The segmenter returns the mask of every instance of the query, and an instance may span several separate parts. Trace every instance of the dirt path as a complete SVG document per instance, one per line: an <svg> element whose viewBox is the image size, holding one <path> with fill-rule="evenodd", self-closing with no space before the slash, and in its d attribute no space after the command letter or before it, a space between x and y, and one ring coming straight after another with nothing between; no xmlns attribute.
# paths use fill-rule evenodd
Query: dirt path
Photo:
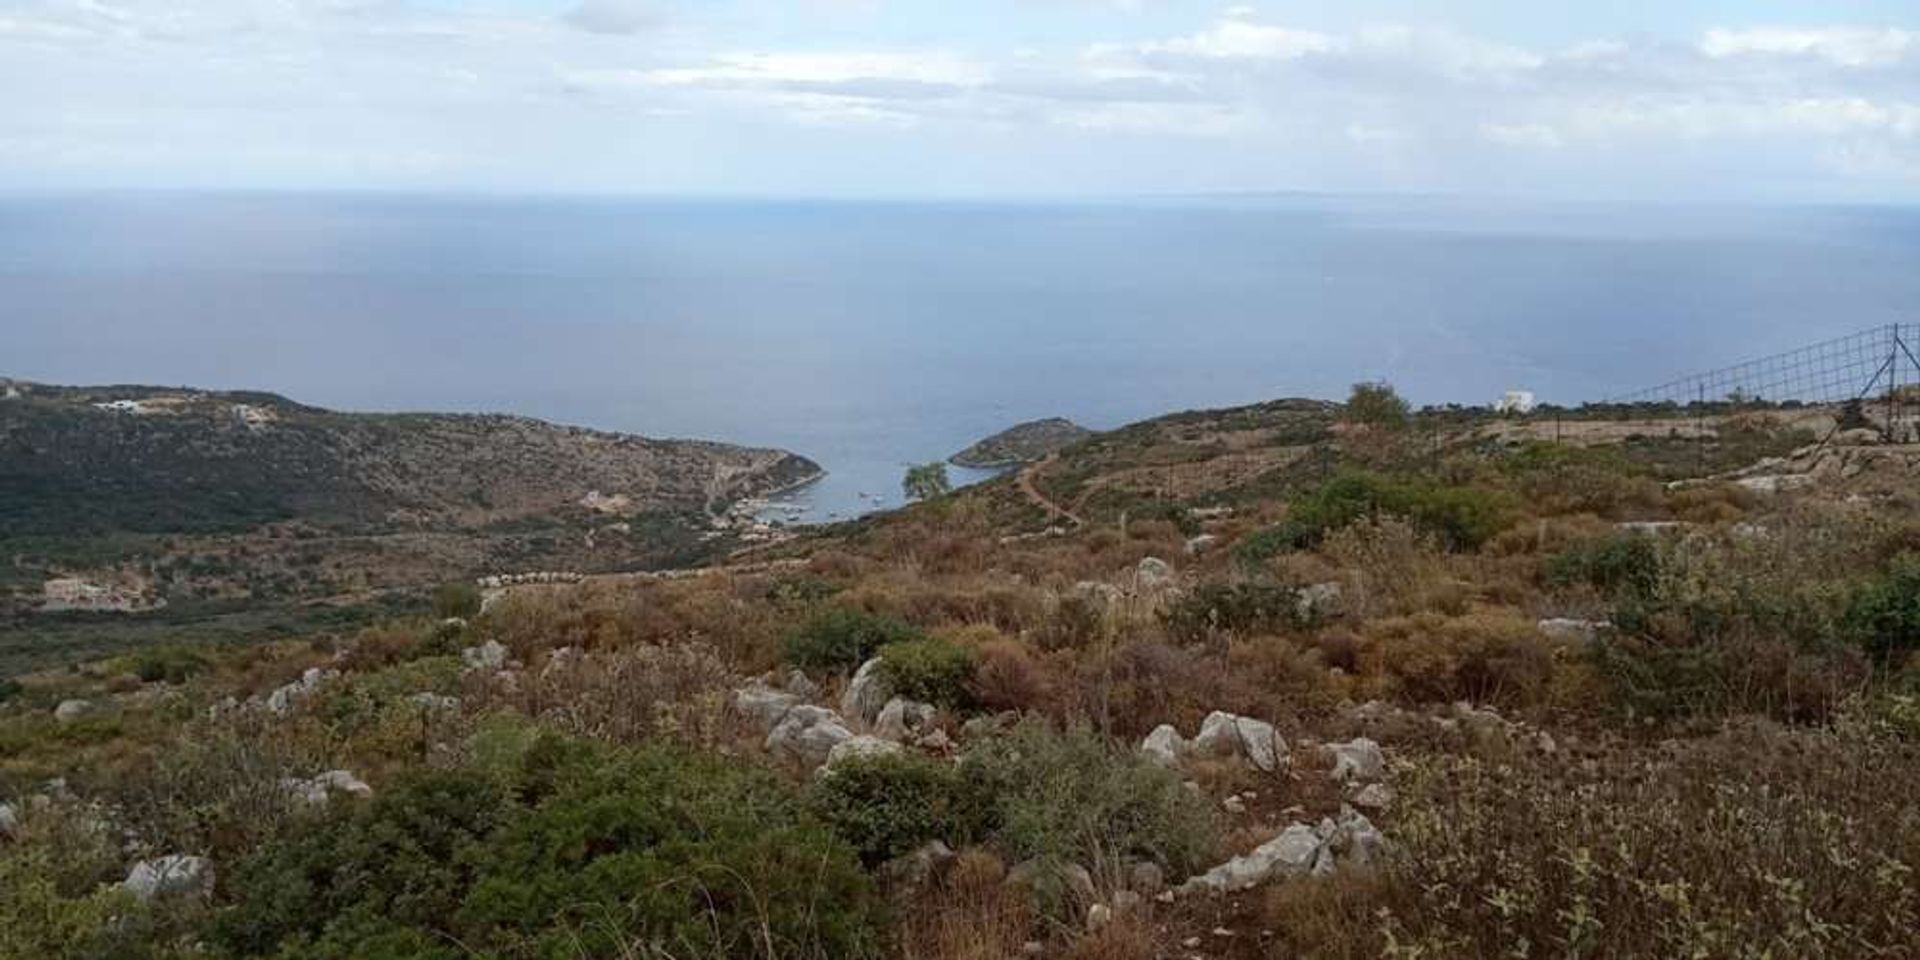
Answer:
<svg viewBox="0 0 1920 960"><path fill-rule="evenodd" d="M1057 460L1057 455L1050 454L1041 460L1022 468L1017 476L1017 484L1024 495L1048 514L1049 520L1060 518L1077 527L1085 525L1083 521L1078 515L1066 508L1061 506L1043 494L1033 482L1033 476Z"/></svg>

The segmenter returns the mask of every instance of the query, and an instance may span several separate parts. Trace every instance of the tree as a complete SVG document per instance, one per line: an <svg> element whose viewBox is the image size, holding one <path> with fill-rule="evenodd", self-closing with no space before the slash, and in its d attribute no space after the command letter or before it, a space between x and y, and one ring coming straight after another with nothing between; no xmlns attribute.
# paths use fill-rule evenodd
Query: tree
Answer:
<svg viewBox="0 0 1920 960"><path fill-rule="evenodd" d="M1406 400L1400 397L1390 383L1384 381L1355 383L1347 405L1347 416L1352 422L1389 430L1400 430L1407 426L1410 407Z"/></svg>
<svg viewBox="0 0 1920 960"><path fill-rule="evenodd" d="M946 466L943 462L937 461L909 467L902 481L903 491L909 499L930 499L943 495L951 490L951 484L947 473Z"/></svg>

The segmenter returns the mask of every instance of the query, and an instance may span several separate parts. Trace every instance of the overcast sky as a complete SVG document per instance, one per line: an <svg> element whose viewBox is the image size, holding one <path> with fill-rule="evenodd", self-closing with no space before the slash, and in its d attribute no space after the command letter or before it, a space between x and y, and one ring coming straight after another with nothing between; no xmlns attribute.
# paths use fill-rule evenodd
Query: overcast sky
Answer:
<svg viewBox="0 0 1920 960"><path fill-rule="evenodd" d="M0 189L202 187L893 196L1019 196L1288 190L1504 193L1593 199L1920 200L1920 0L1664 0L1558 3L1529 0L1322 0L1254 5L1129 0L0 0Z"/></svg>

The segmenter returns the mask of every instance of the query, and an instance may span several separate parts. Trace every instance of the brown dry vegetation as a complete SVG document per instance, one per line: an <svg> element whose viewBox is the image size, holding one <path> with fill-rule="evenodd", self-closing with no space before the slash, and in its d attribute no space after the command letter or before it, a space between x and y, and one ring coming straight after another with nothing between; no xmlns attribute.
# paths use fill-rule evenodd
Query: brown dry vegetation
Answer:
<svg viewBox="0 0 1920 960"><path fill-rule="evenodd" d="M1905 479L1875 473L1771 498L1724 483L1671 490L1661 481L1698 441L1646 439L1592 447L1499 444L1486 423L1445 432L1337 430L1326 407L1286 404L1169 418L1095 438L1048 464L1046 493L1088 507L1083 529L1028 538L1038 514L1002 481L784 546L801 569L514 592L464 626L402 621L335 640L212 653L172 684L126 680L147 667L128 658L31 678L9 698L0 738L0 798L31 795L59 775L79 800L48 803L0 854L6 877L35 889L36 937L0 935L0 954L97 942L102 917L128 908L101 892L132 854L96 849L67 819L109 809L142 854L189 850L229 864L281 843L302 822L274 786L282 776L352 768L384 795L420 772L495 769L503 722L629 750L670 747L768 773L801 797L820 788L765 756L761 735L728 709L729 692L758 674L787 670L788 635L821 611L854 610L891 619L966 651L971 675L937 724L964 748L978 725L1041 724L1084 780L1056 786L1068 809L1139 799L1102 796L1098 784L1141 784L1127 748L1161 722L1190 733L1217 709L1269 720L1296 746L1293 770L1265 775L1229 762L1197 762L1183 773L1208 800L1204 824L1165 804L1140 818L1179 840L1106 835L968 794L949 798L952 821L928 827L911 810L870 811L901 837L938 828L961 854L917 885L873 874L891 908L846 921L873 924L875 953L929 960L1018 956L1029 942L1057 957L1913 957L1920 913L1920 816L1910 794L1920 779L1920 619L1903 591L1920 584L1920 504ZM1035 902L1005 882L1010 865L1035 849L1086 849L1098 903L1124 889L1128 850L1246 851L1287 823L1335 812L1345 797L1304 743L1364 734L1387 746L1397 800L1378 818L1390 855L1370 868L1168 904L1148 898L1089 931L1084 894ZM141 910L137 940L148 955L195 956L204 916ZM285 718L217 704L265 694L315 665L342 672ZM488 640L504 644L518 669L462 674L458 651ZM1752 421L1726 442L1748 452L1798 443L1786 430ZM1547 635L1538 622L1554 616L1612 621L1594 640ZM636 933L619 952L583 944L577 956L669 956ZM1339 604L1301 612L1295 589L1336 582ZM1241 469L1263 453L1319 443L1262 475ZM62 697L94 698L96 712L62 724L50 716ZM1157 469L1179 473L1174 500L1131 482ZM1175 583L1145 584L1136 571L1148 556L1171 562ZM206 911L230 914L252 901L222 885ZM1652 536L1620 531L1621 520L1688 523ZM818 671L822 703L837 704L845 673ZM1336 497L1324 486L1360 464L1374 471ZM418 693L459 696L456 710L422 707ZM1500 712L1491 726L1455 702Z"/></svg>

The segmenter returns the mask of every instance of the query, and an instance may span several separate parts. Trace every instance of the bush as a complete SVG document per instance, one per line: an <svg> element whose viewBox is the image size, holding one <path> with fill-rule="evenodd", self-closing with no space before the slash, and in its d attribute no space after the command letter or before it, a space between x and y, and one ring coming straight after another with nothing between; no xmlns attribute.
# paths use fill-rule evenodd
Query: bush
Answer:
<svg viewBox="0 0 1920 960"><path fill-rule="evenodd" d="M1389 430L1403 430L1408 424L1409 405L1387 382L1354 383L1347 405L1347 417L1352 422Z"/></svg>
<svg viewBox="0 0 1920 960"><path fill-rule="evenodd" d="M1042 721L1030 718L1007 733L976 742L962 757L963 774L981 785L993 799L997 841L1018 859L1080 864L1101 873L1116 869L1127 860L1151 860L1176 875L1189 875L1211 864L1218 844L1208 804L1183 786L1178 775L1152 764L1132 750L1083 729L1061 732Z"/></svg>
<svg viewBox="0 0 1920 960"><path fill-rule="evenodd" d="M1244 562L1257 563L1286 551L1316 546L1327 534L1365 517L1402 516L1434 536L1449 550L1474 550L1511 525L1515 511L1509 495L1480 487L1444 485L1416 478L1396 479L1367 471L1347 470L1292 501L1285 522L1244 538L1236 547L1236 556Z"/></svg>
<svg viewBox="0 0 1920 960"><path fill-rule="evenodd" d="M176 684L181 683L206 669L210 663L204 653L188 647L174 646L161 646L141 650L124 658L125 668L143 682Z"/></svg>
<svg viewBox="0 0 1920 960"><path fill-rule="evenodd" d="M1161 616L1170 636L1177 641L1188 643L1204 641L1217 633L1246 634L1271 633L1306 625L1298 591L1289 587L1259 583L1227 584L1203 584L1168 605Z"/></svg>
<svg viewBox="0 0 1920 960"><path fill-rule="evenodd" d="M1549 561L1547 576L1549 583L1556 586L1583 584L1594 588L1610 599L1644 601L1652 598L1660 582L1662 563L1659 545L1652 536L1628 532L1575 544Z"/></svg>
<svg viewBox="0 0 1920 960"><path fill-rule="evenodd" d="M923 635L912 626L896 619L867 613L856 609L837 607L816 613L787 636L785 643L786 658L791 663L805 669L825 671L846 671L856 668L886 645L921 639Z"/></svg>
<svg viewBox="0 0 1920 960"><path fill-rule="evenodd" d="M230 886L239 901L218 923L215 939L229 950L246 955L271 954L284 945L306 941L360 940L376 929L383 937L396 927L452 934L448 924L477 877L473 861L489 834L508 819L508 797L496 782L478 773L454 771L422 774L383 791L368 805L335 804L319 821L289 833L235 866Z"/></svg>
<svg viewBox="0 0 1920 960"><path fill-rule="evenodd" d="M435 589L432 599L433 614L440 619L458 618L470 619L481 613L482 597L476 586L463 580L444 584Z"/></svg>
<svg viewBox="0 0 1920 960"><path fill-rule="evenodd" d="M794 791L769 774L667 749L628 751L532 731L492 728L474 750L485 766L424 774L386 789L369 804L334 804L318 820L264 847L235 868L230 886L238 901L218 922L215 941L234 954L315 957L461 957L470 955L571 957L861 957L875 954L875 904L852 850L809 813Z"/></svg>
<svg viewBox="0 0 1920 960"><path fill-rule="evenodd" d="M910 852L932 840L941 840L956 848L979 839L990 826L991 799L955 765L915 755L857 757L834 766L830 774L817 779L811 790L811 806L836 833L850 844L869 867Z"/></svg>
<svg viewBox="0 0 1920 960"><path fill-rule="evenodd" d="M1530 622L1511 616L1478 613L1455 618L1427 613L1368 624L1364 632L1369 642L1362 657L1365 673L1385 678L1399 698L1417 704L1465 701L1509 707L1529 706L1542 700L1556 670L1552 652Z"/></svg>
<svg viewBox="0 0 1920 960"><path fill-rule="evenodd" d="M1843 627L1848 637L1882 665L1896 669L1907 656L1920 648L1920 554L1906 554L1895 559L1887 576L1857 589L1850 598L1843 620Z"/></svg>
<svg viewBox="0 0 1920 960"><path fill-rule="evenodd" d="M655 749L629 754L593 750L551 772L552 794L508 825L476 856L480 875L458 917L471 939L498 945L504 953L573 957L675 956L712 958L865 957L877 954L877 904L853 851L807 811L793 790L766 772L746 769L726 760Z"/></svg>
<svg viewBox="0 0 1920 960"><path fill-rule="evenodd" d="M969 648L944 637L927 637L885 645L880 650L878 671L890 690L896 695L948 708L959 708L967 705L976 662L974 652Z"/></svg>

